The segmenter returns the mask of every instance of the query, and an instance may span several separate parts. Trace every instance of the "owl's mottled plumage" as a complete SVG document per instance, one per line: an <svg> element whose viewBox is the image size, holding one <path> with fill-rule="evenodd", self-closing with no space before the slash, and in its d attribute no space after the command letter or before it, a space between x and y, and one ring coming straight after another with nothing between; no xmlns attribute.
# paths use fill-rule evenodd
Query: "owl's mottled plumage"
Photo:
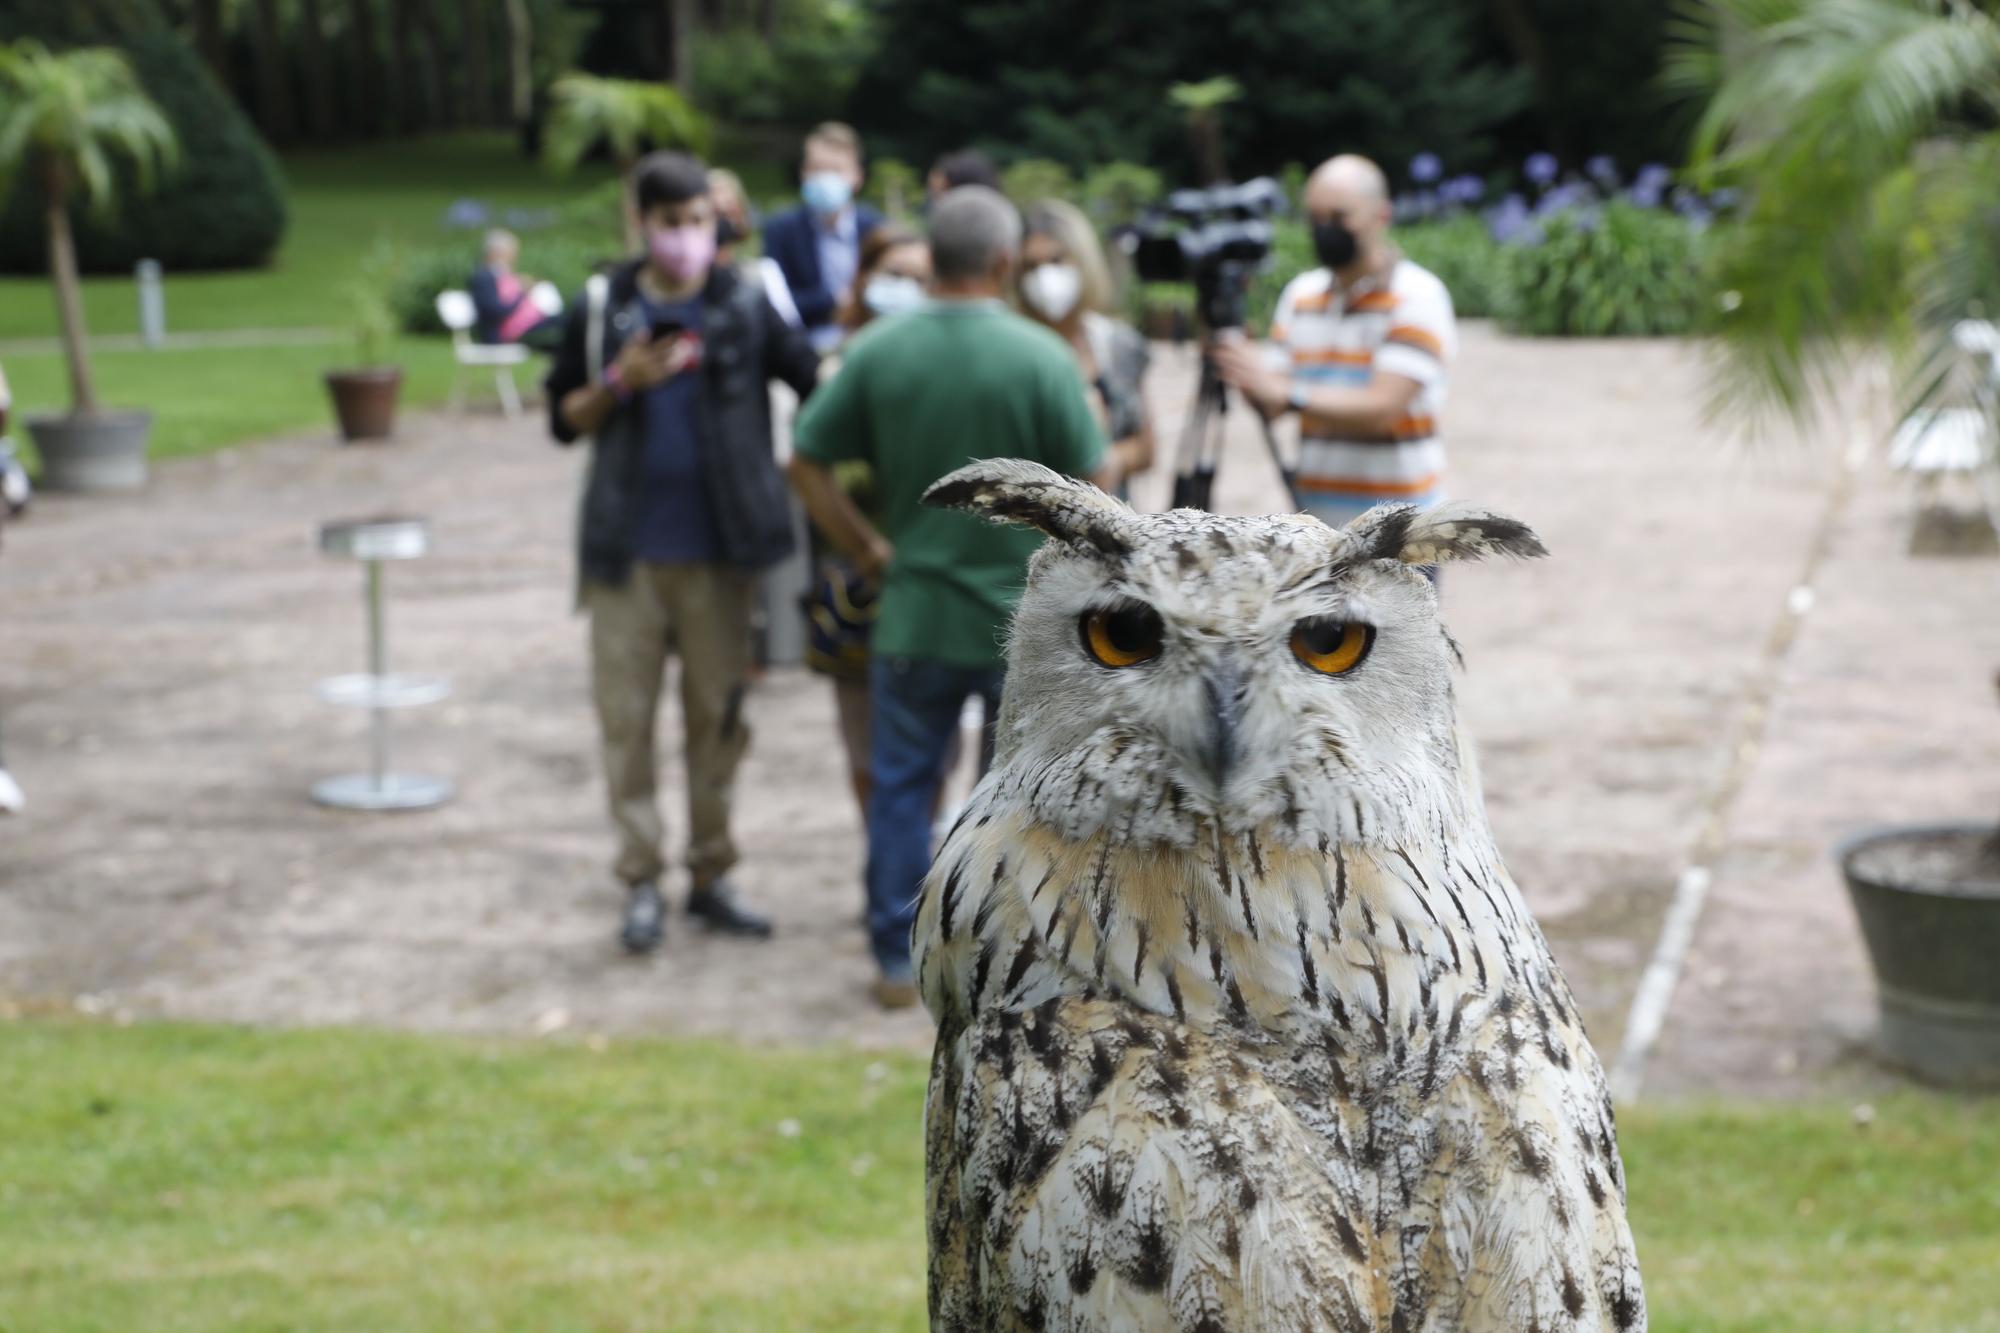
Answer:
<svg viewBox="0 0 2000 1333"><path fill-rule="evenodd" d="M1146 517L1035 464L990 461L953 473L926 498L1048 531L1013 626L997 760L941 850L923 891L915 933L919 985L939 1028L926 1115L931 1322L937 1330L1423 1331L1644 1329L1645 1317L1606 1085L1567 988L1491 841L1473 765L1455 724L1450 673L1456 654L1417 565L1542 547L1521 523L1469 510L1378 509L1342 531L1301 516L1233 520L1185 510ZM1086 653L1079 627L1094 610L1138 603L1156 610L1165 628L1156 658L1111 670ZM1317 616L1374 627L1369 655L1340 677L1316 673L1290 649L1295 624Z"/></svg>

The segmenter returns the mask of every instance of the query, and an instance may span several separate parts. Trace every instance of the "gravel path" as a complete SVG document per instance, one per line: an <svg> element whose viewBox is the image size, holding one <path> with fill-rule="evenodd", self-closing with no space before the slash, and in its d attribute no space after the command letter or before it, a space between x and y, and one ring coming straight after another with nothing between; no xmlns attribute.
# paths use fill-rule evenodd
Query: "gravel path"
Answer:
<svg viewBox="0 0 2000 1333"><path fill-rule="evenodd" d="M858 917L861 840L840 772L828 688L802 671L774 670L757 689L739 803L745 891L781 922L769 946L719 943L679 930L655 959L627 962L612 944L615 910L567 548L578 458L547 446L535 423L417 416L394 447L335 449L323 438L294 439L167 466L144 497L44 500L0 552L0 729L31 810L0 827L0 1003L278 1023L375 1023L435 1029L702 1032L754 1040L923 1045L927 1020L873 1010ZM1733 757L1744 761L1722 818L1714 885L1649 1074L1649 1090L1789 1089L1814 1079L1862 1077L1848 1052L1869 1011L1869 982L1827 845L1842 832L1886 818L1989 814L2000 780L2000 728L1988 682L2000 652L1994 561L1907 559L1902 489L1866 469L1832 531L1814 606L1778 659L1768 647L1837 483L1837 448L1741 452L1702 428L1698 365L1678 344L1516 341L1471 326L1450 410L1456 493L1528 518L1556 553L1537 565L1451 571L1446 611L1470 663L1460 697L1483 748L1489 802L1502 847L1542 920L1609 1059L1674 886L1715 813ZM318 810L304 796L312 780L360 763L359 720L315 702L312 683L360 662L359 574L315 552L319 521L388 509L429 515L439 553L390 572L392 642L400 666L451 676L455 698L405 720L398 763L458 779L460 799L429 814L365 817ZM1276 507L1274 482L1240 411L1218 500L1237 511ZM1188 357L1166 349L1153 393L1169 441L1192 382ZM1769 694L1755 753L1729 756L1744 710Z"/></svg>

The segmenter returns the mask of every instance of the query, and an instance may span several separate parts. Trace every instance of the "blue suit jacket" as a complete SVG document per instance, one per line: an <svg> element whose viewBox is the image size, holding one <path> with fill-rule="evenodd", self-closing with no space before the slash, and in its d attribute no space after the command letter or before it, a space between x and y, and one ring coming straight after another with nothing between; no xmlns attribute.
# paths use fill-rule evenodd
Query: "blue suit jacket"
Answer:
<svg viewBox="0 0 2000 1333"><path fill-rule="evenodd" d="M821 273L818 251L818 231L807 209L802 204L765 219L762 236L764 253L778 264L786 279L805 326L810 329L829 324L846 293L828 291ZM884 221L880 213L865 204L855 204L857 238L863 239Z"/></svg>

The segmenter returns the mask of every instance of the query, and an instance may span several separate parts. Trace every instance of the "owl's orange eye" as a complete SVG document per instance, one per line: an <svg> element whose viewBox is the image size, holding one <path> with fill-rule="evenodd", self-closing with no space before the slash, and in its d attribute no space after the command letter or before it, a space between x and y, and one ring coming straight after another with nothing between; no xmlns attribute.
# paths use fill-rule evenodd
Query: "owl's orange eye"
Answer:
<svg viewBox="0 0 2000 1333"><path fill-rule="evenodd" d="M1159 615L1149 607L1136 603L1127 603L1084 613L1080 623L1081 637L1086 650L1097 663L1110 668L1123 668L1139 664L1158 656L1162 648L1164 629Z"/></svg>
<svg viewBox="0 0 2000 1333"><path fill-rule="evenodd" d="M1329 617L1317 617L1299 621L1295 626L1291 638L1291 650L1301 662L1316 671L1330 675L1339 675L1351 670L1366 657L1374 640L1374 627L1357 622L1345 622Z"/></svg>

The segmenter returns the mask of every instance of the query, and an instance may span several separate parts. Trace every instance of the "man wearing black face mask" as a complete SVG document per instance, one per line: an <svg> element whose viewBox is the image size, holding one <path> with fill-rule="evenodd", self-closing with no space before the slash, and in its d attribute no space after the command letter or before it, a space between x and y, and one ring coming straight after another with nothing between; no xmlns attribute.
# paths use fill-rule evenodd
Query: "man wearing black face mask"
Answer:
<svg viewBox="0 0 2000 1333"><path fill-rule="evenodd" d="M1267 420L1294 410L1300 414L1301 449L1298 491L1308 511L1334 527L1344 524L1380 502L1432 504L1443 498L1445 454L1437 423L1444 403L1448 367L1457 347L1451 296L1436 276L1402 256L1387 236L1391 213L1387 184L1379 168L1365 158L1344 154L1322 164L1308 180L1304 201L1321 267L1302 274L1283 290L1270 333L1273 356L1238 336L1221 341L1213 350L1218 370Z"/></svg>

